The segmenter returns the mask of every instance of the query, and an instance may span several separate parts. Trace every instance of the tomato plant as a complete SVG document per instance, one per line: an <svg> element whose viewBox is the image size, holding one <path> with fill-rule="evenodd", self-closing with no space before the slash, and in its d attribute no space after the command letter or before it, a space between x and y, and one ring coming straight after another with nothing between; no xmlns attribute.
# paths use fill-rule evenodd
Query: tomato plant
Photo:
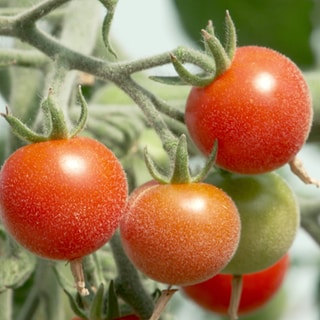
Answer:
<svg viewBox="0 0 320 320"><path fill-rule="evenodd" d="M287 254L280 259L280 260L270 267L259 272L243 275L242 292L238 311L239 315L256 311L272 299L282 285L289 268L289 255ZM190 286L182 287L182 292L193 301L205 309L211 311L221 314L227 315L231 296L232 286L232 275L228 274L219 274L206 281Z"/></svg>
<svg viewBox="0 0 320 320"><path fill-rule="evenodd" d="M223 192L217 188L208 184L200 183L190 183L188 184L159 184L141 187L141 192L135 191L133 201L129 201L129 207L120 224L121 237L125 251L136 267L152 279L169 284L190 284L206 279L220 271L232 257L238 244L240 233L240 220L236 207L230 198Z"/></svg>
<svg viewBox="0 0 320 320"><path fill-rule="evenodd" d="M239 173L252 174L263 173L274 170L287 163L294 157L304 144L310 129L312 118L312 108L309 90L301 72L293 62L281 54L273 50L262 47L252 46L245 46L237 49L230 68L206 87L193 87L186 102L185 120L187 127L192 138L201 151L207 155L211 152L215 140L218 141L217 165L227 170Z"/></svg>
<svg viewBox="0 0 320 320"><path fill-rule="evenodd" d="M95 251L108 241L117 228L127 200L127 186L125 174L119 161L110 150L100 143L90 138L78 137L70 139L55 140L27 145L19 149L10 156L2 167L0 178L0 200L2 221L6 228L17 241L32 252L46 258L62 260L70 260L84 256Z"/></svg>
<svg viewBox="0 0 320 320"><path fill-rule="evenodd" d="M233 200L238 208L241 220L241 232L240 243L234 256L223 272L234 274L245 274L259 271L268 267L273 264L278 260L287 252L295 238L299 226L300 218L299 210L296 199L294 194L285 181L277 173L269 173L251 176L234 174L213 174L207 180L224 190Z"/></svg>

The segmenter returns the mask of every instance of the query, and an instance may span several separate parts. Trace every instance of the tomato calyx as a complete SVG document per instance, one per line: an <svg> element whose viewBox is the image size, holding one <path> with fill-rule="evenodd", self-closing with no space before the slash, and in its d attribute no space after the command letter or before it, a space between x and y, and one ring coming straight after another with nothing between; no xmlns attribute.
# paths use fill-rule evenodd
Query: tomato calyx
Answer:
<svg viewBox="0 0 320 320"><path fill-rule="evenodd" d="M207 27L201 30L205 51L203 56L199 56L199 60L195 65L202 66L206 65L208 57L210 60L210 68L203 69L203 72L194 74L187 69L179 59L177 56L172 53L170 55L171 61L179 77L164 77L158 76L151 77L151 79L162 83L173 85L189 85L197 87L203 87L208 85L227 70L229 69L236 51L237 39L235 26L228 11L226 11L225 26L226 24L225 42L224 46L215 35L212 21L209 21Z"/></svg>
<svg viewBox="0 0 320 320"><path fill-rule="evenodd" d="M9 112L8 108L6 108L6 113L0 113L0 114L9 124L14 134L23 140L33 143L47 141L51 140L66 139L72 138L82 131L86 123L87 117L87 104L81 91L80 85L78 88L78 94L80 99L81 111L80 117L74 127L70 130L69 130L62 110L58 107L54 98L54 94L52 89L50 89L47 98L42 102L41 106L44 116L43 133L38 133L32 130L21 121Z"/></svg>
<svg viewBox="0 0 320 320"><path fill-rule="evenodd" d="M175 184L194 183L199 182L205 179L209 172L211 168L215 162L217 151L217 142L215 143L211 153L207 159L205 164L201 170L195 176L191 175L189 165L189 157L188 152L187 141L186 137L183 133L180 137L176 148L171 161L171 168L170 173L166 175L160 172L160 171L148 152L146 147L144 154L146 165L151 175L154 179L160 183L165 184Z"/></svg>

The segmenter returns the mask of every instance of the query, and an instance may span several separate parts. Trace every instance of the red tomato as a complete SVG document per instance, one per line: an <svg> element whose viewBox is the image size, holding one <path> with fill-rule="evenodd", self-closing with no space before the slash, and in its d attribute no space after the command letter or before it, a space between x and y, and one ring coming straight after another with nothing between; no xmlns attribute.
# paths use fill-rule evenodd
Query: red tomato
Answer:
<svg viewBox="0 0 320 320"><path fill-rule="evenodd" d="M119 318L115 319L116 320L137 320L141 319L137 316L133 314L131 315L129 315L123 316Z"/></svg>
<svg viewBox="0 0 320 320"><path fill-rule="evenodd" d="M255 273L243 275L243 288L238 313L243 314L255 311L271 300L271 299L279 290L285 278L285 276L289 267L289 255L287 254L272 266L262 271ZM205 309L211 311L221 314L227 315L231 296L231 287L232 275L223 274L219 274L214 277L204 282L182 288L182 292L196 303Z"/></svg>
<svg viewBox="0 0 320 320"><path fill-rule="evenodd" d="M135 266L151 278L157 281L170 284L189 284L198 282L211 277L222 269L232 257L238 245L240 234L240 221L238 211L230 197L225 193L212 185L201 183L192 183L188 184L166 184L144 185L133 194L129 201L128 209L120 224L122 243L127 254Z"/></svg>
<svg viewBox="0 0 320 320"><path fill-rule="evenodd" d="M230 68L205 88L193 87L187 101L185 115L186 124L191 137L202 152L207 155L212 151L214 140L218 141L217 165L229 171L247 174L255 174L271 171L289 162L302 147L308 135L312 120L312 107L310 93L302 74L295 64L286 57L275 51L263 47L248 46L238 48Z"/></svg>
<svg viewBox="0 0 320 320"><path fill-rule="evenodd" d="M3 166L0 175L0 204L2 221L6 228L17 241L32 252L45 258L61 260L70 260L84 256L95 251L108 241L118 227L121 216L126 206L127 194L127 183L125 174L119 161L109 149L95 140L88 138L79 137L65 140L56 140L28 145L19 149L10 156Z"/></svg>

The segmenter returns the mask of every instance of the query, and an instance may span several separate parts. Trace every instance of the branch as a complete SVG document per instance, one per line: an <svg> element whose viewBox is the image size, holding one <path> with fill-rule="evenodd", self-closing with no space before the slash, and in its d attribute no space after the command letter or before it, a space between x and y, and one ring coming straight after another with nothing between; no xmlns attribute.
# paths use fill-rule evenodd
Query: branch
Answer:
<svg viewBox="0 0 320 320"><path fill-rule="evenodd" d="M6 66L15 65L19 66L37 68L41 68L43 67L50 61L47 56L38 51L34 50L7 49L3 49L1 50L0 51L0 65L1 67Z"/></svg>
<svg viewBox="0 0 320 320"><path fill-rule="evenodd" d="M116 233L109 242L111 247L112 252L114 257L118 272L118 277L115 282L116 286L116 291L126 302L130 304L139 315L143 319L149 319L153 312L154 305L152 299L145 290L142 284L136 269L135 268L128 259L124 252L122 247L119 233Z"/></svg>
<svg viewBox="0 0 320 320"><path fill-rule="evenodd" d="M130 78L118 78L115 82L124 92L128 94L137 105L141 108L149 123L154 129L162 140L163 147L168 153L171 157L175 152L175 148L178 144L178 140L169 129L167 125L152 102L152 97L151 99L148 92L146 95L146 90Z"/></svg>
<svg viewBox="0 0 320 320"><path fill-rule="evenodd" d="M34 6L20 14L19 14L13 18L22 25L25 24L34 24L35 22L51 12L52 11L62 5L70 1L71 0L46 0Z"/></svg>

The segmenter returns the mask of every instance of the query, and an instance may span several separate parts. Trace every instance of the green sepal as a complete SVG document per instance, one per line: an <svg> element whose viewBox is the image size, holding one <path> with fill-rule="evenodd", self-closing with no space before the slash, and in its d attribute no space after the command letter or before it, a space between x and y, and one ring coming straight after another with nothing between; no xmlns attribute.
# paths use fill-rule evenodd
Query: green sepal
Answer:
<svg viewBox="0 0 320 320"><path fill-rule="evenodd" d="M102 26L102 35L104 43L108 51L116 58L117 58L117 54L116 53L113 49L110 43L109 36L112 23L115 11L115 10L118 0L100 0L100 2L104 5L107 10L107 13L104 18Z"/></svg>
<svg viewBox="0 0 320 320"><path fill-rule="evenodd" d="M216 72L215 77L217 77L226 71L229 67L231 63L231 62L225 50L220 41L217 37L211 35L210 33L203 29L202 32L203 38L205 42L206 45L210 51L214 59L216 67Z"/></svg>
<svg viewBox="0 0 320 320"><path fill-rule="evenodd" d="M173 170L170 181L171 184L176 184L189 183L193 180L192 179L190 175L189 164L189 158L188 151L186 135L182 134L179 139L176 151Z"/></svg>
<svg viewBox="0 0 320 320"><path fill-rule="evenodd" d="M11 242L11 246L12 246L8 253L0 256L0 293L10 288L13 289L20 287L31 275L35 268L36 264L36 260L35 256L31 254L17 245Z"/></svg>
<svg viewBox="0 0 320 320"><path fill-rule="evenodd" d="M81 108L81 112L79 118L77 122L71 131L69 136L72 137L73 137L79 134L84 128L86 124L88 116L88 106L84 97L82 93L81 87L79 84L78 89L78 94L80 101Z"/></svg>
<svg viewBox="0 0 320 320"><path fill-rule="evenodd" d="M181 77L177 76L150 76L149 79L159 83L170 85L182 86L183 85L189 85L188 83L181 79Z"/></svg>
<svg viewBox="0 0 320 320"><path fill-rule="evenodd" d="M160 172L160 170L157 165L153 160L148 151L146 147L144 150L144 158L146 166L152 178L160 183L165 184L169 183L170 179L165 175Z"/></svg>
<svg viewBox="0 0 320 320"><path fill-rule="evenodd" d="M69 134L67 128L67 126L64 115L61 109L57 107L57 105L53 95L53 90L49 88L49 93L47 99L47 106L50 114L51 122L52 125L51 130L46 140L66 139L69 138Z"/></svg>
<svg viewBox="0 0 320 320"><path fill-rule="evenodd" d="M227 12L226 10L226 16L225 20L226 28L226 34L225 38L226 40L225 47L225 51L231 62L233 60L237 45L237 35L235 26L231 17L228 10Z"/></svg>
<svg viewBox="0 0 320 320"><path fill-rule="evenodd" d="M218 142L217 139L214 143L213 149L212 150L209 156L206 161L205 165L201 170L196 176L192 177L192 182L200 182L204 180L207 176L209 173L209 172L215 163L218 149Z"/></svg>
<svg viewBox="0 0 320 320"><path fill-rule="evenodd" d="M184 67L182 63L177 59L175 55L171 54L170 57L171 57L171 61L176 71L184 83L194 86L200 87L205 86L211 83L215 77L215 71L211 72L213 73L203 75L193 74ZM213 60L212 65L214 65L215 64Z"/></svg>
<svg viewBox="0 0 320 320"><path fill-rule="evenodd" d="M13 133L19 138L25 141L30 142L43 142L48 140L49 139L45 136L37 133L32 130L9 112L8 108L6 108L6 113L0 113L1 116L7 121L10 126Z"/></svg>
<svg viewBox="0 0 320 320"><path fill-rule="evenodd" d="M104 295L104 285L105 284L101 283L96 292L90 306L89 315L89 319L92 320L101 320L102 318L103 309Z"/></svg>
<svg viewBox="0 0 320 320"><path fill-rule="evenodd" d="M70 306L73 312L78 316L84 319L89 319L86 314L78 304L74 296L68 290L64 289L63 289L67 296L69 301Z"/></svg>
<svg viewBox="0 0 320 320"><path fill-rule="evenodd" d="M120 310L118 300L115 289L114 281L112 280L111 280L109 285L107 297L107 302L106 300L107 306L107 311L105 320L111 320L120 317Z"/></svg>

